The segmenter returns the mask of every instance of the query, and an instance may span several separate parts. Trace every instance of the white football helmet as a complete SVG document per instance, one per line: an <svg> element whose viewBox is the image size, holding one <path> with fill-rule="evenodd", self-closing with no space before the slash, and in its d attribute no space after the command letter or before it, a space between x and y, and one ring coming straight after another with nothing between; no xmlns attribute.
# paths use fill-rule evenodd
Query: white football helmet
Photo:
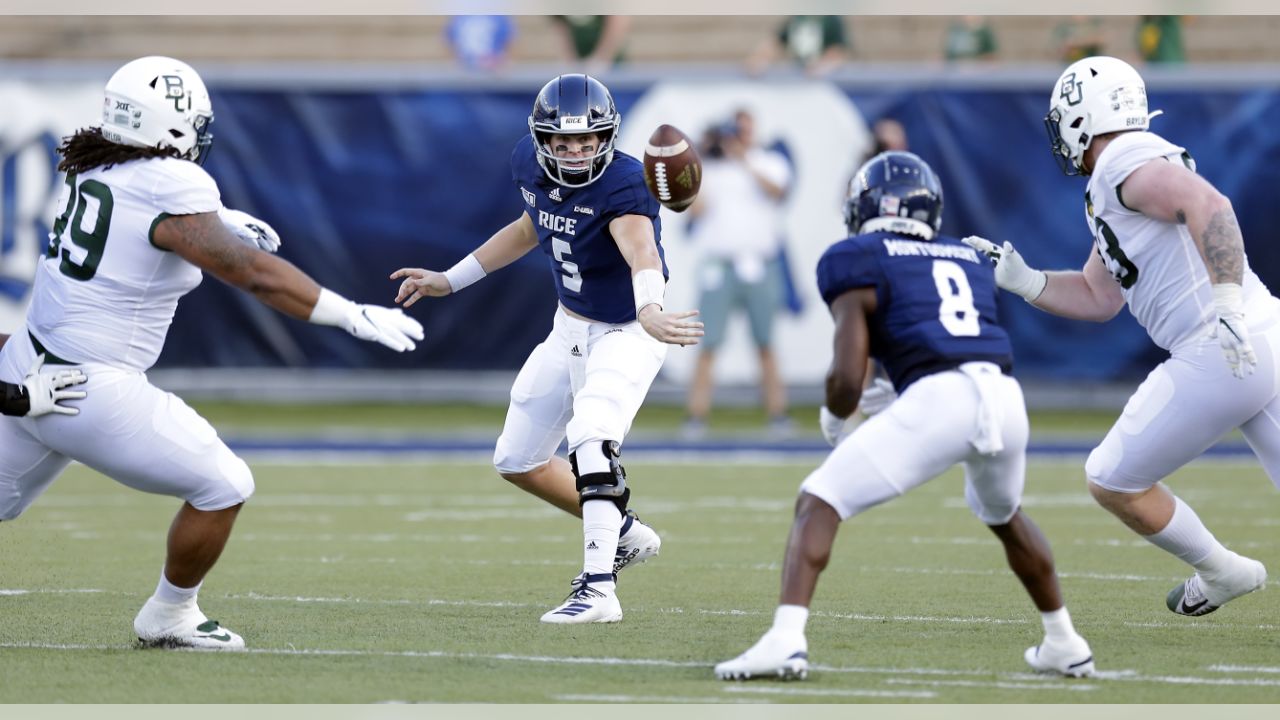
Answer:
<svg viewBox="0 0 1280 720"><path fill-rule="evenodd" d="M149 56L131 61L120 68L106 84L102 120L102 134L108 141L129 146L176 149L184 159L203 163L212 140L210 125L213 120L212 106L206 86L194 69L182 61L162 56Z"/></svg>
<svg viewBox="0 0 1280 720"><path fill-rule="evenodd" d="M1083 154L1097 135L1118 131L1147 130L1150 119L1161 112L1149 113L1144 81L1135 69L1126 62L1112 57L1094 56L1075 62L1064 71L1055 84L1045 121L1051 144L1051 150L1061 169L1068 175L1087 174L1082 165Z"/></svg>

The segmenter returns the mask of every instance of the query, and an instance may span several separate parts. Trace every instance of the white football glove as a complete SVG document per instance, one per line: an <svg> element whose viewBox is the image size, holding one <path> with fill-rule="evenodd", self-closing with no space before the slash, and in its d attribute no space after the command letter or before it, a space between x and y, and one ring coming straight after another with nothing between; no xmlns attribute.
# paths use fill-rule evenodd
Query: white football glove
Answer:
<svg viewBox="0 0 1280 720"><path fill-rule="evenodd" d="M884 410L898 397L891 381L879 375L873 379L871 384L862 391L858 408L865 416L870 417Z"/></svg>
<svg viewBox="0 0 1280 720"><path fill-rule="evenodd" d="M359 339L377 342L393 350L400 352L416 349L415 340L420 341L424 336L423 328L417 320L407 315L399 308L390 308L373 305L354 305L342 327Z"/></svg>
<svg viewBox="0 0 1280 720"><path fill-rule="evenodd" d="M28 417L32 418L54 413L69 415L77 415L81 411L77 408L59 404L60 400L74 400L84 398L87 394L82 391L64 390L64 388L86 382L86 377L83 372L77 369L66 369L55 372L40 372L45 359L45 354L38 354L27 371L22 383L27 392L29 403Z"/></svg>
<svg viewBox="0 0 1280 720"><path fill-rule="evenodd" d="M1043 291L1047 282L1047 277L1043 271L1031 268L1008 240L1000 247L985 239L977 236L969 236L962 239L963 243L987 256L995 265L995 280L999 287L1023 297L1027 302L1033 302Z"/></svg>
<svg viewBox="0 0 1280 720"><path fill-rule="evenodd" d="M1217 313L1217 322L1214 328L1214 334L1218 340L1223 353L1235 377L1242 378L1253 373L1257 364L1257 357L1249 337L1249 331L1244 321L1243 306L1241 295L1241 286L1232 282L1212 285L1215 309Z"/></svg>
<svg viewBox="0 0 1280 720"><path fill-rule="evenodd" d="M842 439L848 434L848 419L835 416L824 404L820 409L819 418L821 430L824 438L832 447L837 446Z"/></svg>
<svg viewBox="0 0 1280 720"><path fill-rule="evenodd" d="M269 253L276 253L281 245L281 240L276 231L264 221L241 211L224 207L219 209L218 216L226 228L247 244Z"/></svg>

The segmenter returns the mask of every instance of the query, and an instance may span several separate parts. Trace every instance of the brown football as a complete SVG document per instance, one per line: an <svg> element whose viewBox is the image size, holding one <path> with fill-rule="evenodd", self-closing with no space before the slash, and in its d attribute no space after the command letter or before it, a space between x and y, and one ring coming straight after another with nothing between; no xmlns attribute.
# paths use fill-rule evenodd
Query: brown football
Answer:
<svg viewBox="0 0 1280 720"><path fill-rule="evenodd" d="M701 162L693 142L680 130L670 125L662 124L652 133L646 146L643 159L645 183L652 195L664 206L676 212L682 212L692 204L699 192L702 172Z"/></svg>

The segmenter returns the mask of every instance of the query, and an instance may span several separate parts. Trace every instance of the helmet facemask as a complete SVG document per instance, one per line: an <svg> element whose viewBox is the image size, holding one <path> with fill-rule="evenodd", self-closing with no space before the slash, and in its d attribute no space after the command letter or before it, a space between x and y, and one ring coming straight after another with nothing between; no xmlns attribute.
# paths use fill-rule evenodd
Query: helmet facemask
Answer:
<svg viewBox="0 0 1280 720"><path fill-rule="evenodd" d="M585 187L598 179L613 158L615 137L619 122L612 122L609 127L572 132L558 129L550 130L534 124L531 119L530 126L534 139L538 162L548 177L556 183L569 188ZM593 154L574 158L565 158L557 155L551 139L556 135L578 135L596 133L597 143Z"/></svg>

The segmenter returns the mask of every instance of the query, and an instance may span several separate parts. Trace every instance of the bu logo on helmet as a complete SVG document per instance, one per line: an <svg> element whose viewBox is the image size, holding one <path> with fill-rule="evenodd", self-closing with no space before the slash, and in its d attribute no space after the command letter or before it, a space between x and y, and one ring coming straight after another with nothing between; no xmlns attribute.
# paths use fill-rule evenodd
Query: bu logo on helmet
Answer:
<svg viewBox="0 0 1280 720"><path fill-rule="evenodd" d="M1083 90L1082 83L1076 81L1074 72L1063 78L1060 94L1060 98L1067 102L1068 106L1075 106L1082 102L1083 98Z"/></svg>

